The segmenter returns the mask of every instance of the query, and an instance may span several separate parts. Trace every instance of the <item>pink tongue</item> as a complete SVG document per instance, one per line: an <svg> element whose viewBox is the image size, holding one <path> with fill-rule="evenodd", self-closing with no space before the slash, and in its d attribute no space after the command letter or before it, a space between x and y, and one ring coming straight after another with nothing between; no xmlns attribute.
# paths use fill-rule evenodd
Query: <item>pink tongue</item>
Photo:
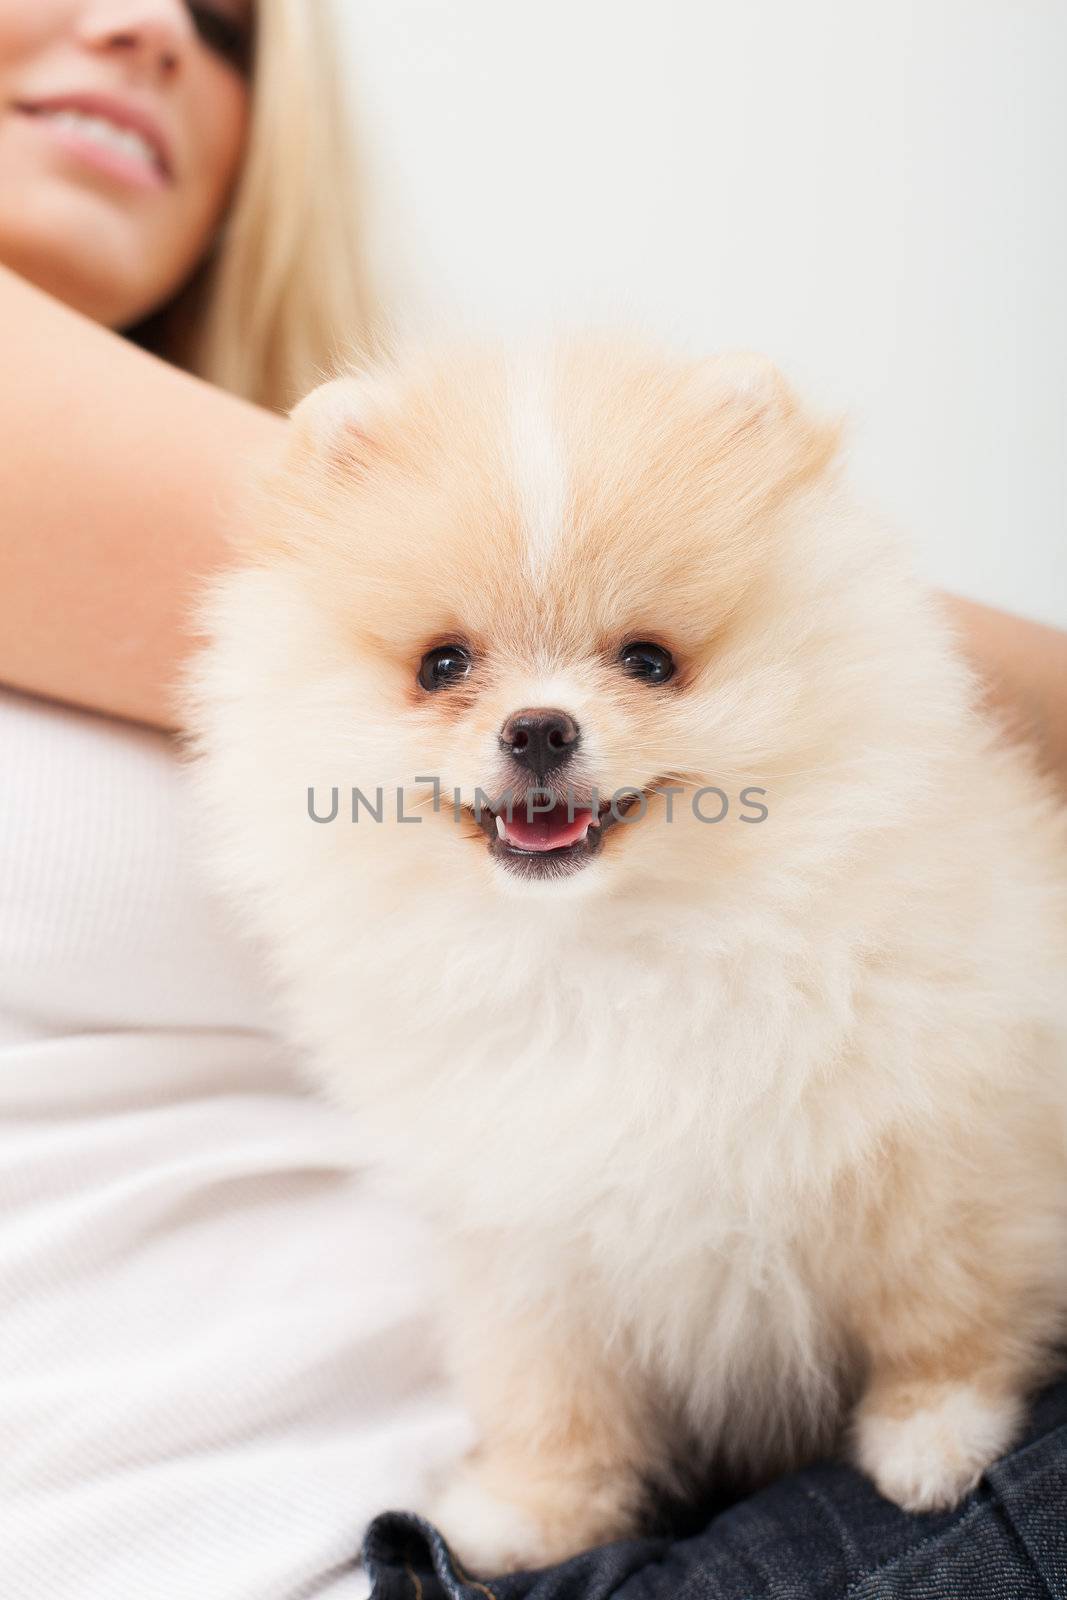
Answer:
<svg viewBox="0 0 1067 1600"><path fill-rule="evenodd" d="M550 812L534 813L532 819L528 821L524 803L516 801L511 822L506 816L502 817L505 836L509 843L524 850L543 851L565 847L583 837L592 819L592 812L588 809L574 811L573 820L568 819L567 805L559 804Z"/></svg>

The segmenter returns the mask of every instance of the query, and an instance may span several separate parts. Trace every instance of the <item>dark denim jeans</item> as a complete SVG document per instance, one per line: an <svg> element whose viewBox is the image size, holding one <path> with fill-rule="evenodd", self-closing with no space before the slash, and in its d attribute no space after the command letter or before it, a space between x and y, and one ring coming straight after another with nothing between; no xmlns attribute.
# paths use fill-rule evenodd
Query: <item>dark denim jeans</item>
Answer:
<svg viewBox="0 0 1067 1600"><path fill-rule="evenodd" d="M839 1463L823 1463L794 1474L713 1517L697 1536L632 1540L596 1549L552 1569L478 1582L462 1573L438 1532L415 1516L391 1511L375 1519L367 1533L363 1558L374 1582L373 1600L860 1600L1067 1600L1067 1382L1061 1382L1038 1398L1026 1439L991 1469L977 1490L951 1514L907 1515L885 1500L855 1471Z"/></svg>

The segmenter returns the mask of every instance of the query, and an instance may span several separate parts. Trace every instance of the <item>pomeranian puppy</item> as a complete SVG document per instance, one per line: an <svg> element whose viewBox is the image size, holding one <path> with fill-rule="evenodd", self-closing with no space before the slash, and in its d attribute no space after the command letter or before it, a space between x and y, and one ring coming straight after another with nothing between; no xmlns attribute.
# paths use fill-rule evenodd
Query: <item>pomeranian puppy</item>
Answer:
<svg viewBox="0 0 1067 1600"><path fill-rule="evenodd" d="M483 1572L541 1564L634 1531L655 1492L677 1492L708 1461L751 1482L843 1442L884 1495L914 1511L952 1506L1017 1436L1028 1392L1051 1371L1067 1308L1067 831L1050 786L989 722L940 616L896 540L853 504L836 463L837 435L757 356L689 362L621 341L594 338L517 351L461 347L328 382L296 407L286 459L269 476L234 569L213 584L188 693L196 788L211 815L214 869L272 963L282 1020L319 1083L357 1118L373 1160L432 1218L443 1264L446 1341L478 1429L478 1444L429 1510L464 1561Z"/></svg>

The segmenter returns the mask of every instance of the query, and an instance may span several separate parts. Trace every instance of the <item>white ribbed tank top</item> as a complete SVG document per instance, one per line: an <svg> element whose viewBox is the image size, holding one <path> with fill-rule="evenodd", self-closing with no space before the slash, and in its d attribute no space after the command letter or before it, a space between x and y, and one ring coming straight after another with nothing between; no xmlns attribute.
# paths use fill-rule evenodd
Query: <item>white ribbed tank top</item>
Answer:
<svg viewBox="0 0 1067 1600"><path fill-rule="evenodd" d="M440 1379L427 1305L426 1261L417 1227L370 1191L356 1169L352 1134L344 1118L306 1092L284 1051L263 1029L255 965L196 883L183 842L182 783L166 738L0 690L0 1595L9 1600L287 1600L311 1594L341 1600L367 1593L363 1573L347 1567L369 1516L387 1506L419 1504L427 1471L463 1447L467 1425Z"/></svg>

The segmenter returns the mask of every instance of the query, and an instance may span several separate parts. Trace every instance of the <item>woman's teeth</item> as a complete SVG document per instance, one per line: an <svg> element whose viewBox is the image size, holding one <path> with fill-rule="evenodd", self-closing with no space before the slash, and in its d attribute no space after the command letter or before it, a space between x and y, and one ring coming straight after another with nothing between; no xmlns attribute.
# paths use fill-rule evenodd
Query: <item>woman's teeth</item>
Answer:
<svg viewBox="0 0 1067 1600"><path fill-rule="evenodd" d="M146 139L132 128L119 126L103 117L69 108L43 110L35 113L51 122L54 126L75 131L105 147L142 161L154 170L159 170L160 164L156 152Z"/></svg>

